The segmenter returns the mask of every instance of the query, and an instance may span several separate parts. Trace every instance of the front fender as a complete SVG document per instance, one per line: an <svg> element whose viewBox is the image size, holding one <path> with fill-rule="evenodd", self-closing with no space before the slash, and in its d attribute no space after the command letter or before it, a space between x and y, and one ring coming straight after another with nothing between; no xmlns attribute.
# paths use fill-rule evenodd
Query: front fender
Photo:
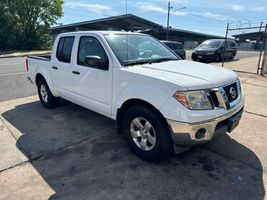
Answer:
<svg viewBox="0 0 267 200"><path fill-rule="evenodd" d="M125 102L131 99L139 99L147 102L152 105L157 109L160 110L160 109L164 104L171 96L168 92L154 86L152 86L141 84L138 85L134 84L135 85L130 85L123 88L117 93L113 99L113 107L112 114L115 118L117 111L123 104Z"/></svg>

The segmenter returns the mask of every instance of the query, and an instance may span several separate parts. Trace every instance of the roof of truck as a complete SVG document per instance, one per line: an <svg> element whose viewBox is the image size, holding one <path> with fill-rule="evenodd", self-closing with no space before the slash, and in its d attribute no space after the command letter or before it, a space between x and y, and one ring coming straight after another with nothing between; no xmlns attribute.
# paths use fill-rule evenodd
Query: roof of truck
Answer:
<svg viewBox="0 0 267 200"><path fill-rule="evenodd" d="M85 33L91 34L89 33L93 34L92 33L105 35L106 34L134 34L145 35L145 34L137 32L133 32L119 31L75 31L73 32L68 32L59 34L62 35L72 35L87 34Z"/></svg>

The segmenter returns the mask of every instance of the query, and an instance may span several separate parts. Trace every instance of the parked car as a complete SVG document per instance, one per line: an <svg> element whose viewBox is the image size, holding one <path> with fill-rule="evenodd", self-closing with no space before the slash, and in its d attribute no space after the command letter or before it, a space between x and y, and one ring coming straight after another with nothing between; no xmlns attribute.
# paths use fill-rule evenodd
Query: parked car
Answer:
<svg viewBox="0 0 267 200"><path fill-rule="evenodd" d="M196 61L200 61L209 62L215 61L219 62L223 59L228 59L233 60L236 55L237 51L237 46L234 40L228 39L227 39L225 43L225 39L210 39L212 40L207 40L201 43L192 53L192 60Z"/></svg>
<svg viewBox="0 0 267 200"><path fill-rule="evenodd" d="M164 41L164 40L160 42L164 43L167 46L172 50L179 56L183 59L186 59L186 52L184 48L183 47L182 43L174 41Z"/></svg>
<svg viewBox="0 0 267 200"><path fill-rule="evenodd" d="M161 160L168 157L174 150L177 154L194 145L201 144L233 130L238 124L243 111L244 97L237 74L230 70L210 65L180 59L168 48L159 41L147 35L138 33L99 31L85 31L59 34L54 43L51 56L31 56L26 59L27 76L29 81L37 85L38 93L42 105L46 108L53 108L58 105L60 97L82 106L117 121L118 133L124 134L131 149L134 153L142 158L150 161Z"/></svg>

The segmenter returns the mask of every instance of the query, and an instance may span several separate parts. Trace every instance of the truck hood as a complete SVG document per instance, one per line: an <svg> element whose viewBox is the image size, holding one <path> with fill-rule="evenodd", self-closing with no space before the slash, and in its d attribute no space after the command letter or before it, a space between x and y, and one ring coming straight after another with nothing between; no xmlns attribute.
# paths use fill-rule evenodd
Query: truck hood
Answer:
<svg viewBox="0 0 267 200"><path fill-rule="evenodd" d="M185 60L181 60L177 61L171 61L159 63L155 63L142 65L133 66L132 70L143 75L152 77L168 81L183 87L188 90L205 89L219 87L233 82L237 80L237 75L232 71L224 68L206 64Z"/></svg>

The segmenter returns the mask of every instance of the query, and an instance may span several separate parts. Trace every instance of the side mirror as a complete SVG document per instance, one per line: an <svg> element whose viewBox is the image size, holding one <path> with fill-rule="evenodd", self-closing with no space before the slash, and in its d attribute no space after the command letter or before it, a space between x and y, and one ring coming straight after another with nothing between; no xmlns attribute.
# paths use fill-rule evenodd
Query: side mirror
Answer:
<svg viewBox="0 0 267 200"><path fill-rule="evenodd" d="M84 62L86 66L95 68L104 70L108 70L108 66L106 66L101 58L102 57L97 56L93 56L89 55L91 56L86 56L84 60Z"/></svg>

